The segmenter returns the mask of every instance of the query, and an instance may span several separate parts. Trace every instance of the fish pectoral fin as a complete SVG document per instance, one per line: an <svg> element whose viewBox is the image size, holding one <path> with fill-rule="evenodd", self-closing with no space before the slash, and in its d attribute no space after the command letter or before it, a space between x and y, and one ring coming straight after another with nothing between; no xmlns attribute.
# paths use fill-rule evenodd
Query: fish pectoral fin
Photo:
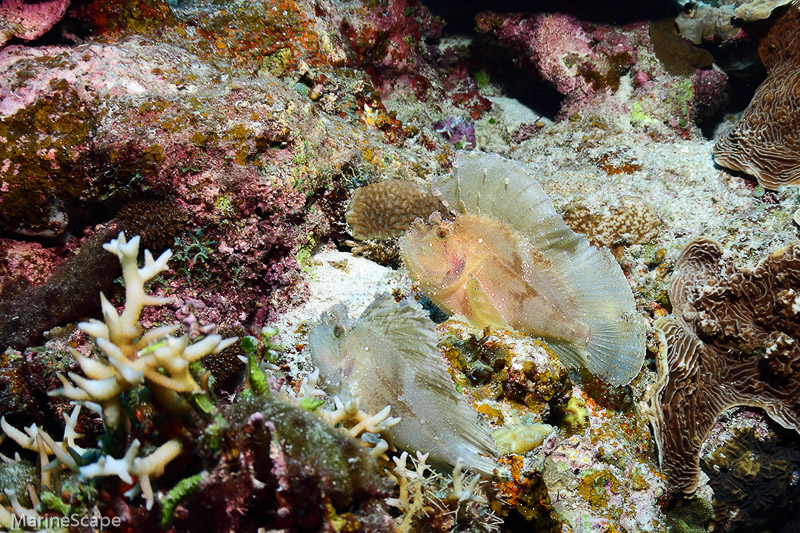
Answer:
<svg viewBox="0 0 800 533"><path fill-rule="evenodd" d="M500 312L495 306L489 296L483 288L479 280L469 273L466 285L466 294L470 311L468 319L481 327L490 326L498 328L508 328L508 324Z"/></svg>

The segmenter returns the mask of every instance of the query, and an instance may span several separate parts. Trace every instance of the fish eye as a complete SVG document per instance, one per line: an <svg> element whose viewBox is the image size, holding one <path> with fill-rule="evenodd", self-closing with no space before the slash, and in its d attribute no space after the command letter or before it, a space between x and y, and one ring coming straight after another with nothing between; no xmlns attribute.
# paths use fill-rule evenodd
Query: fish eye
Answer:
<svg viewBox="0 0 800 533"><path fill-rule="evenodd" d="M333 333L336 338L341 337L345 332L345 328L340 324L336 324L333 329Z"/></svg>
<svg viewBox="0 0 800 533"><path fill-rule="evenodd" d="M441 239L442 239L446 238L448 233L446 229L443 227L439 227L436 232L437 237Z"/></svg>

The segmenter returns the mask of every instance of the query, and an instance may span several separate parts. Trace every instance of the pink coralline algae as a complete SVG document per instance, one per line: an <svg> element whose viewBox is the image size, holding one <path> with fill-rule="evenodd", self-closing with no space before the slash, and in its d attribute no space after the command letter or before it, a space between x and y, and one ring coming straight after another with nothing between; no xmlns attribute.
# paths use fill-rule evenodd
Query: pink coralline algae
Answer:
<svg viewBox="0 0 800 533"><path fill-rule="evenodd" d="M449 99L455 105L468 111L472 119L478 119L483 112L491 108L491 102L479 94L477 85L467 69L462 51L450 48L442 52L427 42L437 40L442 36L443 21L432 14L428 8L415 0L391 0L375 6L358 4L351 16L344 15L341 27L342 34L350 44L350 63L363 69L381 93L388 94L399 88L409 88L420 102L435 96Z"/></svg>
<svg viewBox="0 0 800 533"><path fill-rule="evenodd" d="M605 121L627 117L634 126L644 127L669 135L678 134L685 138L700 134L693 121L713 113L722 102L727 80L725 73L715 67L704 70L693 67L680 75L671 74L657 59L647 22L633 22L622 26L592 22L561 13L500 13L487 12L477 15L477 31L492 39L508 51L518 69L531 72L554 87L563 96L558 117L565 118L595 117ZM710 60L698 66L709 67L714 59L706 52Z"/></svg>
<svg viewBox="0 0 800 533"><path fill-rule="evenodd" d="M15 37L28 41L39 38L52 28L64 15L70 3L70 0L48 0L42 1L20 0L3 0L0 4L0 48L13 37Z"/></svg>
<svg viewBox="0 0 800 533"><path fill-rule="evenodd" d="M696 116L703 116L712 114L718 110L724 99L724 92L727 87L727 75L721 70L698 70L692 79L694 95L693 104L693 111Z"/></svg>
<svg viewBox="0 0 800 533"><path fill-rule="evenodd" d="M347 18L342 22L342 32L347 37L355 55L353 61L375 71L380 70L382 74L400 76L400 79L392 80L396 83L405 77L407 81L414 77L421 59L428 52L422 39L440 37L443 25L442 21L435 18L426 7L413 0L396 0L374 7L363 6L358 8L363 17Z"/></svg>
<svg viewBox="0 0 800 533"><path fill-rule="evenodd" d="M614 91L618 88L621 75L637 62L636 31L631 31L633 38L625 32L639 28L617 28L609 25L586 23L570 15L557 13L531 14L500 14L488 12L478 15L477 26L479 32L492 35L516 56L515 61L520 68L534 69L560 93L567 98L561 115L568 109L577 110L576 104L608 89Z"/></svg>
<svg viewBox="0 0 800 533"><path fill-rule="evenodd" d="M588 92L590 88L577 76L579 65L592 58L593 52L589 45L590 39L583 30L582 26L578 20L568 15L556 14L544 14L536 16L530 43L536 47L536 62L543 77L554 84L559 92L566 95L574 93L575 91Z"/></svg>
<svg viewBox="0 0 800 533"><path fill-rule="evenodd" d="M124 41L111 45L91 44L30 50L15 45L0 51L4 75L0 81L0 166L0 227L16 234L69 235L63 225L55 226L52 221L77 219L92 226L110 221L131 198L171 199L189 219L163 243L180 256L167 295L202 301L218 315L198 316L226 327L241 327L254 313L259 300L270 312L302 297L296 255L299 246L330 226L321 215L311 224L306 206L328 194L336 195L341 185L331 184L317 194L323 158L327 177L352 158L352 152L329 135L313 134L313 119L288 122L283 114L287 106L300 108L301 96L270 78L233 90L217 91L217 72L190 53L175 46ZM165 73L152 58L166 56L176 63L173 71ZM187 229L201 229L206 240L201 244L182 234ZM44 282L50 267L29 276L17 269L11 273ZM43 322L30 323L30 332L40 338ZM154 211L128 213L136 219ZM31 337L12 342L24 345ZM65 322L46 323L48 329ZM9 242L8 254L16 248Z"/></svg>

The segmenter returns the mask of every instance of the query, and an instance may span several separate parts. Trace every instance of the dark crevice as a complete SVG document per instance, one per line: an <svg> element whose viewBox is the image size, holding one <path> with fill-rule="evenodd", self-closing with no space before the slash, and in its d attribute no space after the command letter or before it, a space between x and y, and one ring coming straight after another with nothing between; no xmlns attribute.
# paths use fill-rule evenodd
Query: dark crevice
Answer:
<svg viewBox="0 0 800 533"><path fill-rule="evenodd" d="M507 50L489 37L483 36L477 36L473 42L470 49L477 70L485 70L492 82L501 90L504 95L517 100L537 113L552 120L556 118L560 110L563 97L551 84L541 78L530 64L530 69L522 68L515 63Z"/></svg>
<svg viewBox="0 0 800 533"><path fill-rule="evenodd" d="M588 22L608 23L620 25L665 16L671 14L676 15L678 10L674 3L668 0L621 0L613 2L576 1L572 2L551 2L539 0L496 0L488 3L481 0L469 0L458 2L450 0L421 0L435 15L442 17L447 22L446 31L458 33L466 33L474 30L474 17L481 12L491 11L499 13L531 13L554 12L568 13Z"/></svg>
<svg viewBox="0 0 800 533"><path fill-rule="evenodd" d="M766 71L757 53L757 43L752 41L741 41L734 44L714 48L710 50L715 58L715 64L728 75L727 87L725 100L714 113L708 116L698 118L697 123L706 139L713 139L719 125L729 119L730 115L740 113L748 106L753 97L756 90L766 78Z"/></svg>
<svg viewBox="0 0 800 533"><path fill-rule="evenodd" d="M72 18L67 14L47 32L39 38L31 40L24 40L17 37L10 39L7 45L19 45L27 47L40 47L60 45L73 45L89 37L91 33L90 28L82 21Z"/></svg>

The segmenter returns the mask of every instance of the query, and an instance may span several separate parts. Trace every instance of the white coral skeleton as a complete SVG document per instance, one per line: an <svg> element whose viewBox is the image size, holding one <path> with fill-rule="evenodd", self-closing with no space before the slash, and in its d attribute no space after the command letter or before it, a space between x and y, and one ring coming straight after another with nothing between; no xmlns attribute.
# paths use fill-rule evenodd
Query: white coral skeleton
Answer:
<svg viewBox="0 0 800 533"><path fill-rule="evenodd" d="M74 471L77 466L73 458L67 451L67 447L71 448L76 454L82 454L85 450L75 443L75 439L82 437L75 430L80 412L81 406L77 404L69 417L64 413L65 425L62 442L57 442L45 431L33 424L22 431L16 428L6 421L4 416L0 421L0 428L3 432L2 436L7 436L24 449L38 452L41 466L41 483L43 487L51 488L50 472L61 463ZM7 463L14 462L11 458L0 455L0 459ZM51 455L55 455L55 461L50 460Z"/></svg>
<svg viewBox="0 0 800 533"><path fill-rule="evenodd" d="M138 269L139 236L126 241L124 232L103 247L118 256L122 267L126 291L125 304L121 315L101 292L101 300L104 322L94 319L78 324L79 329L93 337L103 357L95 359L71 350L86 377L70 372L69 379L59 374L63 387L49 393L99 405L106 427L116 427L121 419L120 396L122 392L145 382L164 406L176 412L185 411L185 404L177 393L200 391L200 387L189 371L189 364L211 354L218 353L235 342L235 338L224 339L218 334L209 335L191 344L188 335L173 336L180 326L176 325L160 327L143 334L139 319L144 306L164 305L171 302L171 298L162 298L149 295L144 290L145 283L167 269L167 263L172 253L169 249L155 260L149 250L144 251L144 266Z"/></svg>
<svg viewBox="0 0 800 533"><path fill-rule="evenodd" d="M82 478L91 478L105 476L116 476L126 483L132 483L135 476L138 480L138 484L146 501L146 509L151 510L154 500L154 495L150 481L151 478L156 478L162 474L166 465L180 454L182 450L182 445L178 439L172 439L163 444L148 456L144 457L137 457L140 446L138 439L133 441L125 455L121 459L116 459L110 456L103 456L95 463L80 467L80 474ZM135 487L125 495L132 497L135 493Z"/></svg>
<svg viewBox="0 0 800 533"><path fill-rule="evenodd" d="M235 338L222 339L221 335L211 334L191 343L188 335L174 336L179 325L156 328L143 334L139 320L143 307L149 305L165 305L172 300L145 294L144 284L165 270L172 251L167 250L156 261L147 249L144 253L144 266L138 269L139 236L127 241L123 232L103 247L120 258L126 290L126 301L121 315L101 292L101 303L105 321L92 320L80 323L78 327L94 338L102 356L92 358L71 350L86 377L70 372L69 379L59 374L63 387L49 393L53 396L64 396L79 402L69 417L65 416L65 428L62 442L57 442L34 424L22 431L0 418L0 429L22 448L39 452L43 487L51 487L49 472L60 465L79 473L82 478L116 476L130 484L136 477L148 510L153 506L154 496L150 480L161 475L166 465L181 453L182 445L178 439L171 439L145 457L137 457L141 444L135 439L121 459L105 455L93 464L79 466L74 458L86 451L75 444L75 439L81 437L75 430L80 412L80 403L95 407L101 414L106 427L116 427L121 421L121 393L145 382L165 407L180 410L184 401L178 394L202 390L189 371L189 365L207 355L218 353L235 342ZM128 492L129 497L135 495L135 487ZM13 459L0 457L8 463ZM9 494L13 506L15 498Z"/></svg>
<svg viewBox="0 0 800 533"><path fill-rule="evenodd" d="M401 421L400 417L390 417L391 406L386 406L376 414L372 415L362 410L360 406L360 398L353 398L344 403L338 396L332 398L334 409L320 409L319 414L327 423L334 427L341 425L349 436L353 438L361 438L365 446L372 446L371 454L376 457L386 457L385 453L389 448L389 444L378 436ZM319 379L319 368L303 378L297 399L301 402L307 398L314 399L325 395L325 392L317 387Z"/></svg>
<svg viewBox="0 0 800 533"><path fill-rule="evenodd" d="M437 475L426 477L426 473L431 469L427 463L428 455L416 451L416 459L411 458L412 468L408 466L409 453L403 452L399 457L392 457L395 464L393 471L386 474L399 485L398 498L387 499L386 503L401 510L403 515L395 519L395 530L401 533L412 531L413 522L418 513L422 512L427 514L432 505L438 507L440 512L446 512L441 504L446 503L458 505L464 502L488 503L486 499L478 493L479 474L468 478L463 471L463 460L458 458L452 474L452 488L448 490L446 495L440 497L433 488L439 481L443 481L442 477ZM487 527L494 525L486 523Z"/></svg>

